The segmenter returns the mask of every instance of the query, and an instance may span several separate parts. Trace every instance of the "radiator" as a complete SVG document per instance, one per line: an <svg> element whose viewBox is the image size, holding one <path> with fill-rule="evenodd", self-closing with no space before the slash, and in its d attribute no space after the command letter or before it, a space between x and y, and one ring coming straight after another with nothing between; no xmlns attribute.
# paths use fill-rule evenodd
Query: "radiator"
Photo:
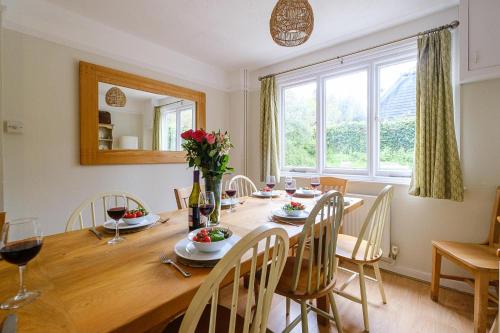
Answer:
<svg viewBox="0 0 500 333"><path fill-rule="evenodd" d="M344 214L343 229L342 233L358 237L362 224L363 224L368 213L374 202L375 202L376 196L365 195L361 194L353 193L346 193L346 197L352 197L359 198L363 199L364 203L361 207L356 209L352 212L345 215ZM381 247L383 251L383 257L388 259L390 252L391 240L390 229L391 231L390 222L390 216L384 226L382 238L382 242Z"/></svg>

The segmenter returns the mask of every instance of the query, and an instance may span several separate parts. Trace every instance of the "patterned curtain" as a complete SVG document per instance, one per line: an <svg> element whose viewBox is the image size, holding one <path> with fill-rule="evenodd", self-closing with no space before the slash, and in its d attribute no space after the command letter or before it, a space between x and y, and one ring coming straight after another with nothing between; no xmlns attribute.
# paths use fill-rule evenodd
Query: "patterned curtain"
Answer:
<svg viewBox="0 0 500 333"><path fill-rule="evenodd" d="M454 126L453 103L451 77L451 33L447 29L420 36L418 42L417 88L416 113L416 129L415 162L409 193L414 196L463 201L463 185L462 174L458 152Z"/></svg>
<svg viewBox="0 0 500 333"><path fill-rule="evenodd" d="M261 84L260 104L261 110L261 126L260 130L261 134L261 154L262 158L261 163L261 181L264 181L267 175L275 175L278 182L280 176L279 163L279 137L278 120L277 97L277 90L274 76L262 79Z"/></svg>
<svg viewBox="0 0 500 333"><path fill-rule="evenodd" d="M152 150L157 150L155 151L161 150L161 106L157 106L154 108L153 127Z"/></svg>

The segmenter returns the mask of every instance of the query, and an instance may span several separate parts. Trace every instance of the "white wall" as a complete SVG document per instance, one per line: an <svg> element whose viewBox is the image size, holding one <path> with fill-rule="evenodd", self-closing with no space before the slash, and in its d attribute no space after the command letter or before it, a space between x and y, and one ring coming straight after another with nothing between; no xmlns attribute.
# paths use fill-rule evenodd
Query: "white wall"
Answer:
<svg viewBox="0 0 500 333"><path fill-rule="evenodd" d="M5 208L10 218L26 216L38 216L47 234L63 231L67 219L75 207L86 198L100 191L111 190L123 190L133 192L144 199L155 212L175 209L175 202L172 190L174 186L187 186L192 180L185 164L148 165L80 166L79 157L78 60L82 60L198 90L205 91L207 98L207 129L225 129L229 127L228 114L229 98L226 92L191 83L162 74L100 56L50 42L4 28L2 53L3 69L2 111L4 120L20 120L24 122L24 135L4 134L3 141L5 170L4 175Z"/></svg>
<svg viewBox="0 0 500 333"><path fill-rule="evenodd" d="M500 79L465 85L461 87L461 154L466 189L464 203L458 203L450 201L418 198L408 195L408 185L395 185L395 194L391 212L392 224L392 242L400 247L400 253L394 265L389 268L401 273L428 280L431 272L431 240L436 239L444 239L471 242L478 242L486 240L496 185L500 185L500 138L498 127L500 120ZM255 71L251 73L248 121L248 133L258 133L260 124L259 105L258 76L275 72L343 54L392 40L451 22L458 17L457 7L452 9L388 30L338 45L289 61ZM249 176L254 179L259 179L260 152L259 137L254 137L249 145L246 155L249 168ZM354 181L349 183L348 191L354 193L375 194L383 188L384 183ZM231 126L240 126L243 122L242 111L238 120L232 108ZM445 270L452 269L450 265L446 265Z"/></svg>

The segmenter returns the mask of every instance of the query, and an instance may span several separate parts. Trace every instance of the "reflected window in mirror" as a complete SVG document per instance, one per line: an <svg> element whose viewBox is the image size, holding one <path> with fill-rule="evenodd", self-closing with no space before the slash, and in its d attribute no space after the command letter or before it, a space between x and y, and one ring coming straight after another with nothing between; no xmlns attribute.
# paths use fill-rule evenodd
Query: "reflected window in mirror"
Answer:
<svg viewBox="0 0 500 333"><path fill-rule="evenodd" d="M180 135L184 131L195 128L195 119L194 115L195 105L193 101L180 100L161 107L161 135L160 150L176 151L180 151L182 142Z"/></svg>
<svg viewBox="0 0 500 333"><path fill-rule="evenodd" d="M99 106L98 146L99 150L148 150L181 151L181 143L180 133L186 130L195 128L196 102L171 96L158 94L105 83L99 81L98 85L99 97Z"/></svg>

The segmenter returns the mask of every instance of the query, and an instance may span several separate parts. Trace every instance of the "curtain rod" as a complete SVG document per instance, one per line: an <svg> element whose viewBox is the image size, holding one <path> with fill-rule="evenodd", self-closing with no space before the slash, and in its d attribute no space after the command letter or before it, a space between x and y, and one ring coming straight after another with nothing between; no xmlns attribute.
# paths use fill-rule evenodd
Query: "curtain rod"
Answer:
<svg viewBox="0 0 500 333"><path fill-rule="evenodd" d="M455 20L450 23L446 25L431 29L395 40L370 47L338 56L313 63L293 68L279 72L270 74L263 76L258 77L259 82L263 79L295 71L303 69L321 64L332 61L345 58L346 57L354 55L374 49L396 43L422 35L446 29L453 29L459 26L459 21Z"/></svg>

